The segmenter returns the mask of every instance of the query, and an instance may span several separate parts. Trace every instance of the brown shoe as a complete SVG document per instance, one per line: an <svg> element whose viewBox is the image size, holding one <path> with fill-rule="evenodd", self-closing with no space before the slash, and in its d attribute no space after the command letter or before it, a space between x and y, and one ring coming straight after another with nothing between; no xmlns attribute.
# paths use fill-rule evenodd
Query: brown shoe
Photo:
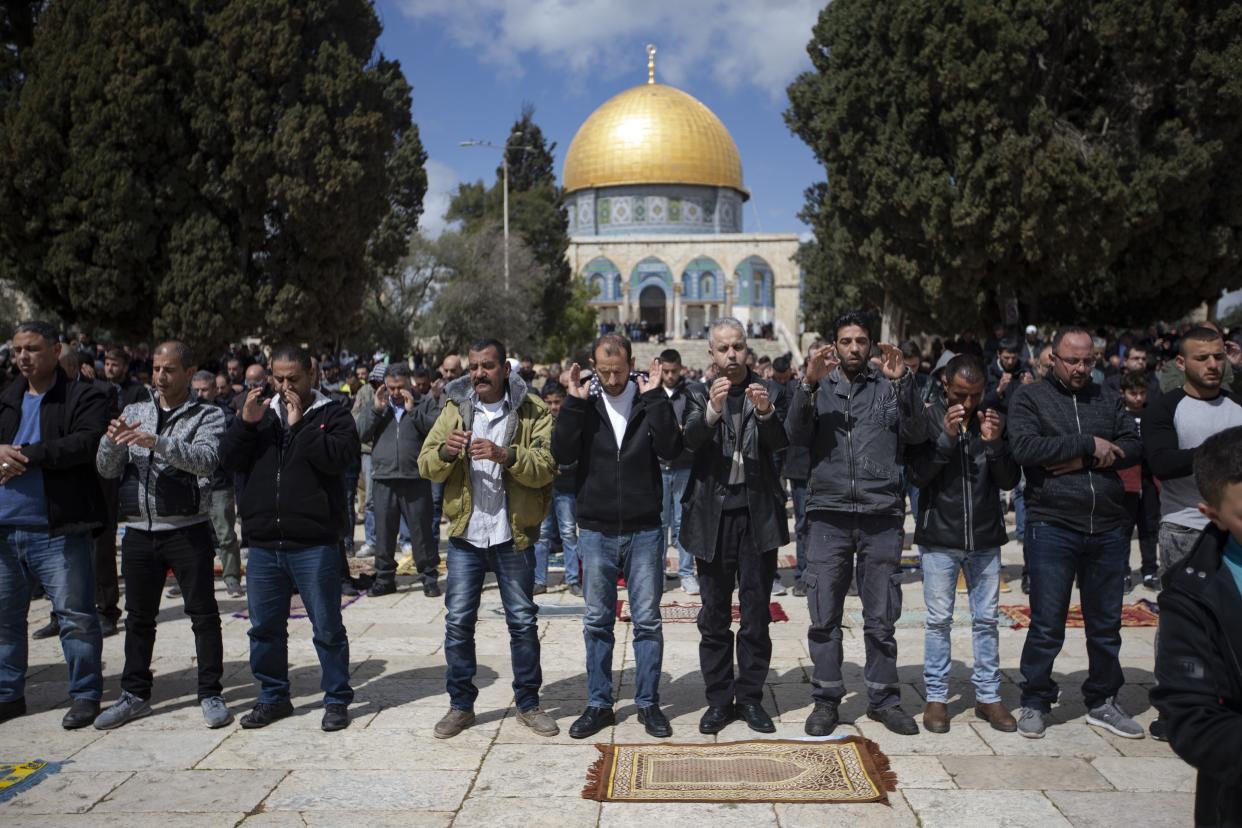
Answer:
<svg viewBox="0 0 1242 828"><path fill-rule="evenodd" d="M448 712L436 725L434 729L434 736L442 740L456 736L463 730L473 724L476 718L472 711L451 708Z"/></svg>
<svg viewBox="0 0 1242 828"><path fill-rule="evenodd" d="M1005 732L1013 732L1017 730L1017 723L1015 719L999 700L998 702L976 704L975 713L978 718L988 722L994 730Z"/></svg>
<svg viewBox="0 0 1242 828"><path fill-rule="evenodd" d="M928 702L925 707L923 718L923 725L926 730L933 733L949 733L950 725L946 704L942 702Z"/></svg>

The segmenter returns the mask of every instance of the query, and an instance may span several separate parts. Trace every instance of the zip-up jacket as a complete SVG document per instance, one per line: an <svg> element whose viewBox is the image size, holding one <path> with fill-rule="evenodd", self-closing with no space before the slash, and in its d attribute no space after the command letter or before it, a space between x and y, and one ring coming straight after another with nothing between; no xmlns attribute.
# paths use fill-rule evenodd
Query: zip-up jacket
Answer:
<svg viewBox="0 0 1242 828"><path fill-rule="evenodd" d="M57 366L55 381L43 398L40 408L40 441L18 447L29 460L28 467L42 469L49 534L59 536L99 530L107 522L107 510L95 468L95 452L100 438L107 428L108 402L104 395L89 383L72 380ZM23 398L28 388L28 381L19 375L0 394L0 444L12 444L21 422Z"/></svg>
<svg viewBox="0 0 1242 828"><path fill-rule="evenodd" d="M791 401L785 426L791 443L810 448L810 476L808 480L807 511L849 512L899 517L905 513L899 470L905 445L916 445L926 439L924 410L909 370L895 383L869 367L850 382L838 366L814 388L799 383Z"/></svg>
<svg viewBox="0 0 1242 828"><path fill-rule="evenodd" d="M785 450L780 472L782 478L792 480L805 482L810 474L810 452L807 447L790 443ZM792 378L782 387L777 408L777 414L782 424L786 422L789 406L800 382L798 378Z"/></svg>
<svg viewBox="0 0 1242 828"><path fill-rule="evenodd" d="M970 551L1001 547L1008 539L1000 504L1000 492L1017 486L1021 473L1004 438L991 444L984 441L977 420L972 420L966 432L954 435L944 432L943 421L946 410L944 402L935 402L926 411L929 441L906 451L906 481L920 488L919 503L914 542L918 544Z"/></svg>
<svg viewBox="0 0 1242 828"><path fill-rule="evenodd" d="M96 455L96 466L100 475L108 479L121 478L118 515L123 525L150 531L165 531L207 521L212 477L219 464L219 443L225 428L225 416L218 406L191 397L161 417L156 402L150 401L128 405L121 414L124 421L138 424L139 430L157 435L154 449L115 444L106 436L101 440Z"/></svg>
<svg viewBox="0 0 1242 828"><path fill-rule="evenodd" d="M1228 534L1210 525L1190 555L1166 572L1159 597L1160 623L1155 666L1156 685L1150 692L1151 700L1168 727L1170 745L1180 758L1197 769L1194 822L1197 826L1242 826L1242 764L1237 759L1242 746L1242 596L1222 558Z"/></svg>
<svg viewBox="0 0 1242 828"><path fill-rule="evenodd" d="M687 404L688 394L691 389L697 387L702 388L701 384L688 381L683 376L674 389L674 393L669 398L678 426L684 430L687 413ZM664 467L677 470L690 468L694 463L694 453L683 441L683 450L674 461L663 463ZM660 390L668 396L667 392Z"/></svg>
<svg viewBox="0 0 1242 828"><path fill-rule="evenodd" d="M602 533L619 534L661 527L662 481L660 460L671 461L680 456L684 441L675 418L673 407L662 389L656 388L644 394L635 394L631 413L619 448L602 396L592 395L585 400L569 395L563 403L553 431L552 452L557 462L564 465L578 463L576 478L576 501L578 522L581 527Z"/></svg>
<svg viewBox="0 0 1242 828"><path fill-rule="evenodd" d="M315 398L296 425L286 428L278 415L284 406L279 398L274 398L260 422L252 425L239 416L221 439L220 456L225 468L247 478L239 505L242 530L242 545L287 550L336 545L348 523L343 473L360 459L360 447L357 429L349 410L316 391Z"/></svg>
<svg viewBox="0 0 1242 828"><path fill-rule="evenodd" d="M1013 457L1024 469L1026 478L1025 499L1027 520L1045 522L1071 531L1094 534L1128 526L1128 517L1123 500L1125 491L1117 470L1141 462L1141 444L1133 418L1126 412L1120 399L1092 382L1078 392L1072 392L1052 373L1041 381L1020 386L1012 396L1009 408L1008 437ZM1126 456L1107 469L1094 469L1094 439L1096 435L1117 445ZM1082 469L1056 476L1046 468L1077 458L1084 460Z"/></svg>
<svg viewBox="0 0 1242 828"><path fill-rule="evenodd" d="M361 442L372 444L372 476L377 479L419 479L418 458L424 442L434 425L439 414L439 407L429 394L418 398L412 411L407 411L398 422L391 404L386 404L383 410L377 412L372 402L365 404L354 414Z"/></svg>
<svg viewBox="0 0 1242 828"><path fill-rule="evenodd" d="M682 500L684 507L679 539L682 545L696 557L709 562L714 559L722 514L737 436L727 407L713 424L706 419L709 403L707 387L700 386L689 392L684 440L694 451L694 466ZM744 382L744 387L756 382L766 385L774 408L766 418L760 419L750 399L743 396L741 418L741 444L751 539L756 552L768 552L788 543L789 536L784 494L773 461L773 454L787 447L788 439L774 403L780 397L781 385L761 379L751 373Z"/></svg>

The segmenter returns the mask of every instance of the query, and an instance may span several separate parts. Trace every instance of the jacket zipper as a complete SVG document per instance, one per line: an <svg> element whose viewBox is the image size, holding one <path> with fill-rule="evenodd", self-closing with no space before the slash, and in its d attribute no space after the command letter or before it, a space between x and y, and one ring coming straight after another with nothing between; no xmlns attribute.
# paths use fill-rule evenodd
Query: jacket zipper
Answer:
<svg viewBox="0 0 1242 828"><path fill-rule="evenodd" d="M1089 534L1094 534L1094 513L1096 509L1096 492L1093 481L1093 473L1090 468L1086 468L1092 499L1092 504L1089 516ZM1083 434L1078 408L1077 399L1076 395L1071 393L1075 416L1079 434Z"/></svg>
<svg viewBox="0 0 1242 828"><path fill-rule="evenodd" d="M276 472L276 521L281 548L283 549L283 529L281 523L281 504L280 499L281 479L284 457L284 442L285 436L282 429L278 436L277 444L278 446L278 464Z"/></svg>
<svg viewBox="0 0 1242 828"><path fill-rule="evenodd" d="M851 414L851 404L854 391L853 383L851 380L849 392L846 398L846 407L845 411L846 419L847 449L849 460L850 485L851 493L851 511L857 512L859 508L856 481L855 459L852 438L853 424Z"/></svg>
<svg viewBox="0 0 1242 828"><path fill-rule="evenodd" d="M969 473L969 433L960 433L959 438L960 456L962 468L963 504L964 512L964 549L969 552L974 550L973 540L972 488Z"/></svg>

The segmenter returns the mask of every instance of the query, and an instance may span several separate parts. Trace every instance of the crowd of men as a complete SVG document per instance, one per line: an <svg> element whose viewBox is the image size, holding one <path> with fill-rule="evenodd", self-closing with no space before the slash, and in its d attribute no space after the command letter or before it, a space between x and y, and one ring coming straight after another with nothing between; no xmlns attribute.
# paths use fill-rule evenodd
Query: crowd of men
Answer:
<svg viewBox="0 0 1242 828"><path fill-rule="evenodd" d="M234 719L222 696L223 650L212 560L220 557L226 593L248 600L251 668L260 691L240 726L259 729L291 714L287 645L290 598L297 591L309 615L322 674L324 731L349 725L349 644L341 613L341 592L396 592L399 544L405 543L424 596L440 597L440 526L446 525L445 647L448 711L433 732L450 739L475 722L475 630L485 577L495 576L509 630L517 719L537 734L555 735L560 727L542 708L537 595L547 591L554 547L562 549L565 589L585 602L583 628L588 698L569 735L585 739L615 722L612 667L619 582L624 582L632 621L637 718L654 738L674 733L660 705L663 641L659 604L670 577L701 600L699 656L706 702L698 730L709 735L740 719L759 734L775 732L762 693L772 655L769 602L781 583L776 550L795 540L794 593L808 600L813 709L804 726L811 737L833 733L844 696L842 622L847 594L862 604L867 715L898 734L918 734L919 722L901 706L896 636L907 507L913 515L926 607L923 730L947 733L952 624L959 572L965 581L972 626L974 714L994 729L1039 739L1061 691L1053 677L1074 589L1078 588L1090 666L1081 690L1090 724L1125 738L1142 738L1146 731L1119 705L1122 604L1131 587L1130 543L1137 529L1144 585L1164 589L1158 642L1155 738L1166 739L1202 772L1198 805L1210 821L1238 806L1238 779L1215 764L1242 736L1242 628L1242 406L1232 389L1242 372L1242 349L1212 324L1185 327L1175 337L1106 339L1082 327L1064 326L1043 343L1034 327L1011 339L1002 328L983 346L965 336L923 354L916 343L876 344L865 316L843 315L797 371L788 357L757 362L740 321L720 318L709 326L703 382L688 378L681 354L669 349L637 372L629 338L604 332L583 361L538 371L490 338L442 361L434 377L423 359L380 363L317 357L297 346L239 350L209 372L183 342L129 351L69 345L45 322L19 324L5 355L18 374L0 393L0 722L25 713L26 618L33 591L46 593L66 661L72 702L62 724L111 730L150 713L155 625L169 572L192 622L203 721L220 728ZM1021 704L1015 715L1001 703L997 621L1007 501L1014 505L1032 617L1021 655ZM125 658L119 698L102 710L101 646L119 618L115 539L119 526L125 601ZM375 575L361 584L349 567L356 522L362 524Z"/></svg>

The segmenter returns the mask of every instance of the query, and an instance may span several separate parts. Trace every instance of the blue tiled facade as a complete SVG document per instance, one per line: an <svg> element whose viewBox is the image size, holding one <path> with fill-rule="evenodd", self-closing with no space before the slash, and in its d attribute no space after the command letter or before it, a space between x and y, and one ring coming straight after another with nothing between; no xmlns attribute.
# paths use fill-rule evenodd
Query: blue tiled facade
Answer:
<svg viewBox="0 0 1242 828"><path fill-rule="evenodd" d="M731 188L689 185L657 185L646 184L580 190L568 195L565 202L570 236L598 236L644 234L741 233L742 229L743 194Z"/></svg>

